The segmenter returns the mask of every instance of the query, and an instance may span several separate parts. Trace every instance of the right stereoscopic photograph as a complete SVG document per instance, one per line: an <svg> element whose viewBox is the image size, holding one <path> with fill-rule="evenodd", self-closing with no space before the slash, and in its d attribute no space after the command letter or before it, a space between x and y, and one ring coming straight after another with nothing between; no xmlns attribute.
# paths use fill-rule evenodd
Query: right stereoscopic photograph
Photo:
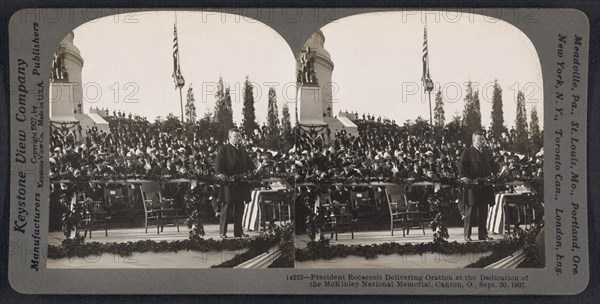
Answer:
<svg viewBox="0 0 600 304"><path fill-rule="evenodd" d="M499 269L544 267L543 120L544 101L541 65L535 48L527 36L511 24L488 16L450 12L408 12L404 11L361 14L336 20L315 32L300 50L295 50L297 71L296 125L295 162L291 172L295 177L295 268L486 268Z"/></svg>

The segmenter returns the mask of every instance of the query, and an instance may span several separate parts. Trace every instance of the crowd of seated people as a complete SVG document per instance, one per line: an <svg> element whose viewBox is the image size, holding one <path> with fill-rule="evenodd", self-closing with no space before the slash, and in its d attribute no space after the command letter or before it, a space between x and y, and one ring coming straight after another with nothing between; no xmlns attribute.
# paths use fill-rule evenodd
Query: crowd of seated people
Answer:
<svg viewBox="0 0 600 304"><path fill-rule="evenodd" d="M52 131L50 142L50 177L55 180L144 178L151 179L161 176L192 178L211 175L215 172L213 163L218 149L224 142L213 136L202 136L200 132L186 132L178 121L174 124L166 124L158 122L151 123L146 118L131 115L127 116L123 115L107 116L110 132L105 132L94 126L85 130L86 135L84 140L76 141L74 136L66 136L57 130ZM243 142L257 166L262 163L262 176L282 176L294 162L288 152L292 145L276 150L270 149L262 145L263 131L258 129L252 133L243 135ZM197 129L198 125L192 126Z"/></svg>
<svg viewBox="0 0 600 304"><path fill-rule="evenodd" d="M393 120L379 118L369 115L364 116L353 121L358 127L358 136L351 135L343 129L334 131L334 139L329 146L325 144L327 136L322 132L315 137L304 134L297 136L298 157L295 162L294 169L300 180L313 178L322 180L366 177L383 180L390 179L410 179L419 180L456 179L458 175L458 161L463 150L468 146L466 142L443 132L434 135L428 130L424 133L411 130L410 126L399 126ZM543 150L533 155L525 155L508 150L510 137L505 135L500 142L488 137L488 145L492 152L503 178L526 179L542 176Z"/></svg>
<svg viewBox="0 0 600 304"><path fill-rule="evenodd" d="M312 136L296 129L295 143L290 143L276 150L266 148L263 143L264 130L258 129L250 134L243 134L244 145L257 166L262 164L264 176L294 176L298 182L311 177L322 179L335 178L368 177L372 179L411 178L417 180L427 180L458 177L457 161L468 143L443 133L435 134L418 132L405 125L401 127L392 120L363 115L360 119L357 114L354 122L358 127L358 137L343 130L322 130L320 136ZM56 130L51 134L50 147L50 176L54 179L113 179L133 177L150 179L157 176L188 177L211 176L214 172L214 160L217 150L224 142L211 135L202 135L198 132L184 132L181 123L167 125L159 122L152 123L142 117L115 113L108 117L110 133L105 132L95 127L85 129L85 140L75 141L74 137L66 137ZM498 142L488 137L488 144L504 177L523 178L542 177L542 153L527 155L509 151L506 142Z"/></svg>

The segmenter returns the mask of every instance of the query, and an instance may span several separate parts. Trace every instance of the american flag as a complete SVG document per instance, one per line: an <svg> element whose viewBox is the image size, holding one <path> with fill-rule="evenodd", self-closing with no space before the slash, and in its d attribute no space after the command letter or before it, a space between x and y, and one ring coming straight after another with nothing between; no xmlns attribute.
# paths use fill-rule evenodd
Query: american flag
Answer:
<svg viewBox="0 0 600 304"><path fill-rule="evenodd" d="M423 66L423 73L422 80L425 85L426 80L430 79L429 68L428 52L427 33L427 29L425 26L424 31L423 54L422 56Z"/></svg>
<svg viewBox="0 0 600 304"><path fill-rule="evenodd" d="M177 28L175 23L174 25L174 29L173 50L173 55L174 65L173 76L175 84L175 88L179 87L178 86L178 79L183 78L182 73L181 75L180 65L179 54L178 41Z"/></svg>

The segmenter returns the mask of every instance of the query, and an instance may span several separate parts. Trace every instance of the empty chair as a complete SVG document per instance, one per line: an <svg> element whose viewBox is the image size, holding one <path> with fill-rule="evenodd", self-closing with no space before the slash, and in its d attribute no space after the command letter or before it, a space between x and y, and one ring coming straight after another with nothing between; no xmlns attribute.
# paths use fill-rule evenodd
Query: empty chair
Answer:
<svg viewBox="0 0 600 304"><path fill-rule="evenodd" d="M145 216L145 232L147 232L149 226L148 223L151 220L155 220L158 234L163 231L164 225L166 220L173 219L179 233L180 232L177 217L178 210L174 208L172 199L163 198L158 184L153 182L143 182L141 185L141 190Z"/></svg>
<svg viewBox="0 0 600 304"><path fill-rule="evenodd" d="M407 202L406 195L402 194L388 194L388 203L390 214L390 223L391 233L392 237L397 226L397 224L401 227L403 232L403 236L405 236L407 227L408 215L408 207Z"/></svg>
<svg viewBox="0 0 600 304"><path fill-rule="evenodd" d="M387 193L390 215L390 224L391 236L398 225L401 227L403 232L403 236L410 233L410 227L420 227L425 235L425 222L427 221L426 217L427 213L418 209L418 205L409 203L402 187L398 186L391 186L386 189Z"/></svg>

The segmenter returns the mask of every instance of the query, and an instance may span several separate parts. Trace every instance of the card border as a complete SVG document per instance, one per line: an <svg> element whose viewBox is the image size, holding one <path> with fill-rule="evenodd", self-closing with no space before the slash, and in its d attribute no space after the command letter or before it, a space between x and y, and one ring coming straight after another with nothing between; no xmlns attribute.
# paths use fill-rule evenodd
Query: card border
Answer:
<svg viewBox="0 0 600 304"><path fill-rule="evenodd" d="M598 191L597 187L589 187L591 185L597 185L598 177L598 170L594 170L593 164L598 164L598 141L596 136L598 133L598 120L592 119L598 115L598 108L597 103L592 102L598 94L598 59L590 57L588 91L588 133L587 141L588 151L588 181L588 202L587 206L588 210L588 235L590 252L597 247L598 243L597 235L598 229L597 221L598 209L596 204ZM597 27L598 14L597 5L582 5L578 6L569 6L580 9L584 12L592 12L593 20L588 13L589 22L597 21L590 25L590 49L589 54L593 54L597 53L598 39L598 31L593 30ZM18 4L14 3L4 4L2 12L3 17L2 22L6 23L7 19L6 16L11 16L10 12L14 12L13 8L17 7L19 8L40 6L34 1L23 1ZM10 123L8 107L9 108L8 102L3 102L0 106L0 119L0 126L7 130ZM8 66L7 37L8 26L4 26L2 34L2 58L3 66ZM5 204L2 209L3 228L2 235L3 239L8 239L8 204ZM0 195L0 200L7 203L7 199L3 195L8 193L9 185L8 170L1 170L7 173L2 175L2 184L5 190ZM3 261L1 270L4 278L6 273L7 257L6 243L3 241L2 254ZM590 274L597 273L598 257L590 254ZM567 3L556 1L551 2L533 1L537 4L546 6L559 7ZM592 275L585 291L578 295L582 295L589 291L591 286L597 286L598 280ZM254 1L237 1L233 7L244 6L256 4ZM8 162L8 151L3 149L1 154L3 161L1 164L5 166ZM104 4L100 1L91 1L85 4L88 7L99 7ZM157 2L150 2L143 3L143 7L152 7L157 8L163 6ZM4 143L3 147L8 147L8 137L5 133L1 133L1 137L0 144ZM308 7L326 7L316 3L311 4L310 1L302 4ZM375 7L381 7L386 4L379 2L374 3L372 2L367 5ZM475 2L461 2L460 6L465 7L472 3L471 7L476 7ZM69 7L73 2L59 2L61 7ZM8 71L5 69L1 75L2 79L8 79ZM140 3L130 3L125 7L140 7ZM3 96L8 97L7 87L3 86ZM4 293L6 280L2 280L2 287L1 291ZM455 2L453 6L450 1L446 6L459 7ZM189 7L188 3L177 2L180 5L185 5L185 7ZM504 7L499 3L495 3L493 7ZM261 3L267 6L271 6L276 3ZM213 3L205 2L209 6L215 6ZM419 5L411 5L411 7L424 7ZM432 4L426 2L420 5ZM341 4L342 7L351 7ZM438 9L442 6L436 6ZM9 6L8 10L5 6ZM435 6L428 6L432 8Z"/></svg>

